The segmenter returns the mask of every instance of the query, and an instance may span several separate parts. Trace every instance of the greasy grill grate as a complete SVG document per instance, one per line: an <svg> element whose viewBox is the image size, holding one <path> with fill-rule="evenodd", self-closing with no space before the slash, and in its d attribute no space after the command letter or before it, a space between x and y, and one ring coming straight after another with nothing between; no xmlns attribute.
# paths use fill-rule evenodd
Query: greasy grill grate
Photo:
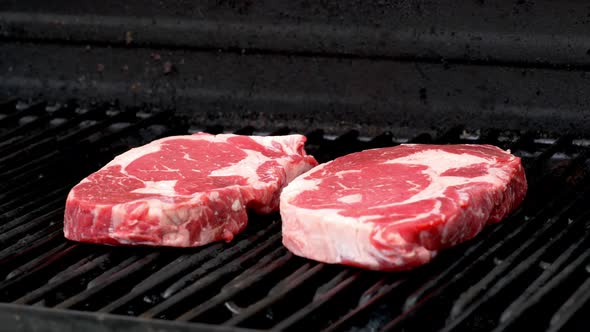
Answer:
<svg viewBox="0 0 590 332"><path fill-rule="evenodd" d="M437 137L419 133L408 140L398 139L390 132L371 138L365 138L352 131L332 138L319 130L309 132L307 150L322 162L343 154L369 148L390 146L406 141L421 143L455 143L464 142L496 144L523 157L530 185L529 195L521 208L504 222L488 228L474 240L444 252L431 264L411 272L397 273L379 273L317 263L293 256L281 244L279 216L252 216L247 231L229 244L218 243L195 249L112 247L65 242L61 232L64 201L67 190L83 177L126 149L163 136L197 131L166 111L143 109L121 110L114 105L92 105L84 108L74 104L22 103L12 99L0 105L0 302L8 303L0 311L29 310L30 306L135 316L145 319L162 319L257 329L299 330L303 328L330 330L378 329L411 331L444 330L518 331L524 328L553 331L580 327L590 306L589 193L590 181L587 142L563 136L557 139L540 139L534 134L503 133L496 130L483 130L471 133L455 128ZM161 329L185 325L162 325L161 321L149 320ZM256 128L246 127L233 132L253 134ZM204 128L208 132L222 132L224 127ZM289 128L278 128L275 134L289 133ZM5 321L15 326L21 318Z"/></svg>

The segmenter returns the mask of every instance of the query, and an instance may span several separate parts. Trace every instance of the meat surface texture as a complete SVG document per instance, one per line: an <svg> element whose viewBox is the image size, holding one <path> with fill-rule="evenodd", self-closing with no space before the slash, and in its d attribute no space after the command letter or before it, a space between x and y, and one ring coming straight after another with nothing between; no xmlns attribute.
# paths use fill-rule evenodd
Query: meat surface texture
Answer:
<svg viewBox="0 0 590 332"><path fill-rule="evenodd" d="M67 198L64 222L64 233L66 238L77 241L110 244L150 245L184 247L197 246L221 240L229 241L247 226L247 208L259 213L269 213L278 210L280 192L286 184L302 173L317 165L315 159L304 152L305 137L300 135L258 137L226 134L214 135L201 133L193 135L167 137L128 151L118 156L101 169L84 179L71 190Z"/></svg>
<svg viewBox="0 0 590 332"><path fill-rule="evenodd" d="M284 245L296 255L328 263L336 263L383 271L406 270L427 263L441 250L472 238L481 231L486 224L498 222L517 207L524 199L527 189L527 182L520 158L496 147L487 145L402 145L397 147L376 149L350 154L319 166L297 178L282 191L280 202Z"/></svg>

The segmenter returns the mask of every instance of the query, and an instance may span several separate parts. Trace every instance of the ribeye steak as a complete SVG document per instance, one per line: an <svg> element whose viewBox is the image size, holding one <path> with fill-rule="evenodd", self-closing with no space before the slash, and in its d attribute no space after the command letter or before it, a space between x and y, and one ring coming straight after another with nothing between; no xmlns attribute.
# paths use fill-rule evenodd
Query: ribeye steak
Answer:
<svg viewBox="0 0 590 332"><path fill-rule="evenodd" d="M67 238L78 241L111 244L135 244L185 247L202 245L223 239L229 241L247 225L247 207L259 213L269 213L278 209L279 195L283 187L294 178L318 164L314 158L304 152L305 137L300 135L258 137L226 134L214 135L200 133L193 135L167 137L128 151L118 156L101 169L84 179L70 191L66 204L64 233Z"/></svg>
<svg viewBox="0 0 590 332"><path fill-rule="evenodd" d="M430 261L439 250L473 238L486 224L498 222L521 203L527 191L527 182L520 158L496 147L487 145L402 145L397 147L376 149L351 154L321 165L302 175L288 185L281 194L280 207L283 225L283 244L297 255L328 263L338 263L376 270L400 270L412 268Z"/></svg>

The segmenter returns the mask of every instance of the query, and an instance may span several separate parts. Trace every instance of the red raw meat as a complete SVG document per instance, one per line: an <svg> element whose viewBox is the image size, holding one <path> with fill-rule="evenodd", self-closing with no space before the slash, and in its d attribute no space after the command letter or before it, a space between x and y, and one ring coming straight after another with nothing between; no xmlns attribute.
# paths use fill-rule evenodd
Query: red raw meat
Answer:
<svg viewBox="0 0 590 332"><path fill-rule="evenodd" d="M221 240L229 241L247 226L247 207L259 213L269 213L278 209L280 191L289 181L318 164L314 158L304 152L305 137L300 135L267 137L201 134L167 137L130 150L117 157L103 168L84 179L70 191L66 204L64 234L70 240L108 244L135 244L183 247L198 246Z"/></svg>
<svg viewBox="0 0 590 332"><path fill-rule="evenodd" d="M427 263L441 250L472 238L487 224L498 222L517 207L524 199L527 189L526 177L519 158L494 146L482 145L402 145L397 147L368 150L341 157L312 169L289 184L281 194L280 207L283 225L283 243L294 254L327 263L338 263L376 270L405 270Z"/></svg>

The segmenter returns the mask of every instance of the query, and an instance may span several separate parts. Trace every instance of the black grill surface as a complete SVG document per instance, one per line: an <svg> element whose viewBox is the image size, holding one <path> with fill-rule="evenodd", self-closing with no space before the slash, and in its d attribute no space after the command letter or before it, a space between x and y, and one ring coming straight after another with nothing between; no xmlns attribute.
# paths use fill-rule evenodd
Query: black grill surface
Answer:
<svg viewBox="0 0 590 332"><path fill-rule="evenodd" d="M319 129L308 132L307 151L323 162L344 154L369 148L392 146L404 142L429 143L487 143L510 149L523 158L531 190L522 206L503 222L487 228L474 240L441 253L432 263L410 272L380 273L324 264L293 256L281 245L280 216L251 216L248 229L229 244L219 243L192 249L116 247L74 243L63 239L62 216L68 190L81 179L127 149L163 136L200 131L251 134L289 134L290 128L279 128L273 133L258 133L255 128L200 127L176 116L170 111L144 108L122 110L114 104L78 105L74 102L58 104L9 100L0 103L0 303L0 328L59 331L84 329L88 331L122 330L219 331L252 329L349 331L362 330L411 331L520 331L524 328L537 331L579 330L585 325L590 299L589 200L590 178L588 141L577 137L546 137L534 132L521 133L457 127L437 137L418 132L412 137L398 137L385 128L382 135L362 138L354 131L332 135Z"/></svg>

